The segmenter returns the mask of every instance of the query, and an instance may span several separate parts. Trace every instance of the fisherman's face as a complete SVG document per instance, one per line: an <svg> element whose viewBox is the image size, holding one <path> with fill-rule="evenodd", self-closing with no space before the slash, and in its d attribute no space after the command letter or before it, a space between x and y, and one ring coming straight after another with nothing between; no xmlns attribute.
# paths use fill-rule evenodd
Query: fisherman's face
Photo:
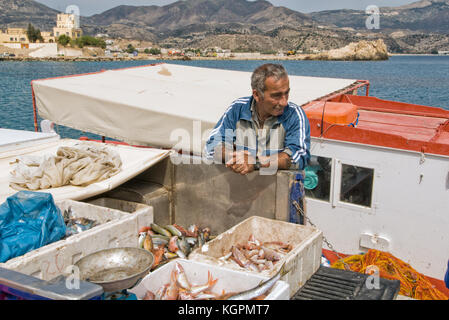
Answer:
<svg viewBox="0 0 449 320"><path fill-rule="evenodd" d="M265 89L263 98L256 90L253 90L253 95L255 99L258 112L260 117L267 118L270 116L279 116L283 114L285 108L288 104L289 92L290 92L289 81L289 77L284 77L278 80L274 77L268 77L265 81L266 91Z"/></svg>

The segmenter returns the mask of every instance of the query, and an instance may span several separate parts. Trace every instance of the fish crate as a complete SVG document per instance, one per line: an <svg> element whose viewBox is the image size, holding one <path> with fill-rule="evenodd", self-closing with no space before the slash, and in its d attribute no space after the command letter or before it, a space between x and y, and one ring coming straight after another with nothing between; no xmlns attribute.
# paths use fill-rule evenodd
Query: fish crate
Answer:
<svg viewBox="0 0 449 320"><path fill-rule="evenodd" d="M288 283L290 287L290 297L294 295L318 269L320 266L321 260L323 236L321 231L313 227L295 224L277 220L256 216L252 216L219 235L201 247L194 250L189 256L189 260L198 261L223 267L271 277L285 264L284 270L287 272L281 279ZM272 269L259 272L246 269L239 266L231 262L219 259L230 252L232 246L246 242L252 234L260 242L279 241L292 245L292 250L287 253L281 260L277 261Z"/></svg>
<svg viewBox="0 0 449 320"><path fill-rule="evenodd" d="M110 248L123 247L138 247L138 231L142 226L146 226L153 222L153 207L144 205L137 210L132 214L118 210L81 202L70 200L55 201L56 206L61 209L61 215L66 210L71 209L73 218L85 218L95 220L100 224L90 229L81 232L39 248L22 255L9 260L4 263L0 263L0 267L12 270L36 277L42 280L50 280L61 275L67 276L72 274L72 267L77 261L85 256L97 251Z"/></svg>
<svg viewBox="0 0 449 320"><path fill-rule="evenodd" d="M107 197L98 197L100 198L89 199L84 202L97 206L118 210L127 213L137 214L138 218L138 222L139 226L145 226L149 225L146 215L141 215L140 212L144 212L149 210L150 206L149 205L131 201L127 201L119 199ZM152 217L150 223L154 221Z"/></svg>
<svg viewBox="0 0 449 320"><path fill-rule="evenodd" d="M261 282L269 279L269 277L229 269L209 264L185 259L177 258L160 267L143 278L141 282L136 286L128 291L135 294L139 300L143 299L148 289L155 294L159 288L170 282L171 272L174 270L176 261L181 264L190 283L196 285L201 285L207 283L208 279L208 271L210 271L212 278L218 280L210 291L217 294L222 294L223 290L227 293L244 291L258 286ZM264 300L289 300L289 284L279 279L268 292Z"/></svg>

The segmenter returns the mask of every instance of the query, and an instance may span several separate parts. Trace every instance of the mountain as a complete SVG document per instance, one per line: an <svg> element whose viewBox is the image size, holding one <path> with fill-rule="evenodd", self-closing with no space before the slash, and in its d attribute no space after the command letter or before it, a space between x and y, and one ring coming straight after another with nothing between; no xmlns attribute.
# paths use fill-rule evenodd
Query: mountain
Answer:
<svg viewBox="0 0 449 320"><path fill-rule="evenodd" d="M26 28L30 22L36 27L41 29L42 31L47 30L51 30L56 24L56 15L60 12L37 2L30 0L0 0L0 27L6 28L7 27L19 27Z"/></svg>
<svg viewBox="0 0 449 320"><path fill-rule="evenodd" d="M367 30L365 24L368 15L364 11L350 10L334 10L305 14L280 6L273 6L270 2L263 0L182 0L163 6L119 6L98 14L87 17L79 17L84 34L91 35L105 33L114 38L149 41L162 47L189 48L198 48L219 47L236 51L249 51L272 52L294 50L305 53L340 48L356 41L382 39L387 45L389 52L406 53L428 53L432 51L449 49L449 0L426 0L399 7L384 7L380 9L380 30ZM30 23L44 31L51 31L55 24L58 11L31 0L0 0L0 28L13 27L25 27Z"/></svg>
<svg viewBox="0 0 449 320"><path fill-rule="evenodd" d="M119 6L99 14L81 20L84 25L106 28L111 25L122 26L122 33L126 32L128 28L142 27L149 32L157 34L174 34L178 35L193 32L241 32L246 29L258 30L264 32L283 26L299 27L312 24L312 19L306 15L284 7L276 7L267 1L261 0L254 1L240 0L190 0L186 1L180 1L164 6Z"/></svg>
<svg viewBox="0 0 449 320"><path fill-rule="evenodd" d="M380 7L380 30L393 32L399 30L407 30L425 32L449 33L449 0L425 0L398 7ZM365 23L368 17L365 11L357 10L331 10L329 11L322 11L309 14L312 19L320 23L328 26L347 27L362 31L367 29Z"/></svg>

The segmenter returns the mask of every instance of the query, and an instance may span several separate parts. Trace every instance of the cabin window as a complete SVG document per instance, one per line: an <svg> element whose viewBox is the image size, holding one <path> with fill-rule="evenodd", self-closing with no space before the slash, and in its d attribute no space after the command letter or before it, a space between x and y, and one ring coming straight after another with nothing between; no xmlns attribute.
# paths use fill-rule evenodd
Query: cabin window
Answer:
<svg viewBox="0 0 449 320"><path fill-rule="evenodd" d="M311 156L309 164L305 170L306 177L304 185L306 194L307 197L321 200L330 201L331 179L332 163L332 159L324 157L316 156Z"/></svg>
<svg viewBox="0 0 449 320"><path fill-rule="evenodd" d="M342 164L341 171L342 172L341 177L340 201L363 206L371 207L373 185L374 169L355 166L346 164Z"/></svg>

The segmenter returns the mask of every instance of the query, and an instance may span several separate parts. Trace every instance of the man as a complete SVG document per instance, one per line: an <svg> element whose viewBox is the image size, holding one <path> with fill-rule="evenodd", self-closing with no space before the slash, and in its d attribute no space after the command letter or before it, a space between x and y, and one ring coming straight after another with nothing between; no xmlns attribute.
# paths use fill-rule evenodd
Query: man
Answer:
<svg viewBox="0 0 449 320"><path fill-rule="evenodd" d="M245 175L259 168L274 173L279 169L296 169L303 170L310 158L310 125L303 109L288 100L290 90L288 74L283 66L279 64L264 64L255 69L251 78L252 96L240 98L235 100L220 119L212 131L206 144L205 150L209 159L213 158L217 163L224 163L234 172Z"/></svg>

